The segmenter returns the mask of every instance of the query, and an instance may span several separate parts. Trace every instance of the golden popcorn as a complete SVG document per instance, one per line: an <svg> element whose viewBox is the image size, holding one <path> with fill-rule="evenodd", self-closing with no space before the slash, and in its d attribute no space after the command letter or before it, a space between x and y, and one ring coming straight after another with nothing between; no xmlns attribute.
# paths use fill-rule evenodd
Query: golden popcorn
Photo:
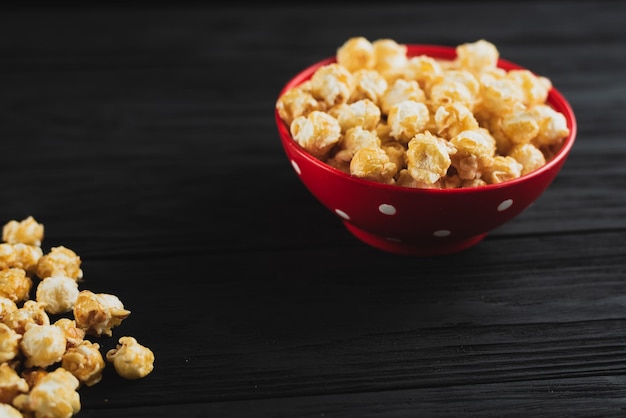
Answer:
<svg viewBox="0 0 626 418"><path fill-rule="evenodd" d="M73 308L79 293L78 284L74 279L61 275L47 277L40 281L36 289L36 300L44 305L44 309L50 314L59 314L71 311Z"/></svg>
<svg viewBox="0 0 626 418"><path fill-rule="evenodd" d="M318 158L325 158L331 150L341 140L341 127L337 119L324 112L318 111L314 111L305 116L300 116L294 119L290 127L291 134L295 141L312 155Z"/></svg>
<svg viewBox="0 0 626 418"><path fill-rule="evenodd" d="M383 149L375 147L365 147L356 151L350 163L350 174L357 177L383 183L391 183L397 169L396 165L390 161L389 157Z"/></svg>
<svg viewBox="0 0 626 418"><path fill-rule="evenodd" d="M81 258L72 250L63 246L59 246L57 247L52 247L50 251L42 256L37 266L36 273L38 277L42 279L57 275L63 275L78 280L82 279L83 273L81 267Z"/></svg>
<svg viewBox="0 0 626 418"><path fill-rule="evenodd" d="M2 320L3 323L7 325L16 332L23 335L29 325L50 325L50 320L48 314L45 312L44 305L34 300L26 300L21 307L14 311L7 314Z"/></svg>
<svg viewBox="0 0 626 418"><path fill-rule="evenodd" d="M79 380L66 370L60 367L42 377L36 385L26 394L20 394L14 399L13 404L18 409L32 414L37 418L67 418L73 416L81 410L80 397L77 391L79 384Z"/></svg>
<svg viewBox="0 0 626 418"><path fill-rule="evenodd" d="M21 378L15 370L7 363L3 362L0 366L0 403L11 404L13 400L18 394L29 392L29 386L25 379Z"/></svg>
<svg viewBox="0 0 626 418"><path fill-rule="evenodd" d="M119 339L119 343L115 349L109 350L106 354L106 359L113 364L116 371L119 375L127 379L133 380L142 378L151 373L154 367L154 354L150 349L138 343L135 338L128 336L124 336Z"/></svg>
<svg viewBox="0 0 626 418"><path fill-rule="evenodd" d="M19 345L22 335L16 332L7 325L0 322L0 362L7 362L17 357L20 352Z"/></svg>
<svg viewBox="0 0 626 418"><path fill-rule="evenodd" d="M12 244L21 243L29 245L40 246L44 235L44 226L36 221L31 215L21 221L13 220L8 222L3 226L2 235L2 240L7 243Z"/></svg>
<svg viewBox="0 0 626 418"><path fill-rule="evenodd" d="M62 357L61 363L61 367L73 374L81 383L91 387L102 380L102 373L105 366L104 358L101 353L99 344L86 340L75 346L68 348Z"/></svg>
<svg viewBox="0 0 626 418"><path fill-rule="evenodd" d="M67 341L63 330L53 325L30 325L27 328L20 342L20 346L25 358L24 365L29 368L34 367L40 367L45 368L59 362L65 352Z"/></svg>
<svg viewBox="0 0 626 418"><path fill-rule="evenodd" d="M3 228L3 241L0 245L0 417L69 418L80 411L80 397L77 391L80 386L92 386L101 381L106 363L100 344L85 339L88 330L93 337L111 336L113 328L130 314L116 295L102 293L98 294L83 290L79 308L75 306L81 294L78 286L82 279L81 259L74 251L62 246L54 247L45 256L40 246L43 235L43 225L29 217L19 222L14 220L7 222ZM126 378L144 377L153 370L154 355L151 350L137 344L135 339L124 340L124 345L133 344L130 348L121 350L117 362ZM50 315L54 315L55 322L51 325Z"/></svg>
<svg viewBox="0 0 626 418"><path fill-rule="evenodd" d="M0 296L7 298L15 302L20 302L25 300L29 297L29 293L32 286L32 280L27 276L25 271L21 268L10 268L6 269L0 270Z"/></svg>
<svg viewBox="0 0 626 418"><path fill-rule="evenodd" d="M333 167L358 177L402 187L437 188L479 187L512 179L540 168L553 156L570 132L565 116L551 107L547 101L552 84L550 80L525 69L506 70L498 66L499 52L495 45L484 39L457 45L455 59L438 59L424 55L406 57L407 46L387 38L371 41L361 36L350 38L337 49L334 63L321 65L307 81L283 93L276 103L277 112L298 144L313 156ZM448 153L452 161L444 173L441 168L446 166L441 149L423 144L423 152L435 152L421 157L416 153L418 139L408 157L410 140L429 134L445 141L447 150L458 149L457 153ZM357 126L373 134L381 143L356 146L351 136ZM388 162L377 149L382 147L388 154ZM436 162L437 169L427 168Z"/></svg>
<svg viewBox="0 0 626 418"><path fill-rule="evenodd" d="M102 335L111 336L113 328L119 324L130 315L130 311L124 309L124 306L117 296L109 294L99 293L97 294L87 290L80 291L74 306L73 311L74 316L77 326L85 330L87 334L98 336Z"/></svg>
<svg viewBox="0 0 626 418"><path fill-rule="evenodd" d="M21 412L10 405L6 403L0 403L0 415L4 418L23 418L23 416Z"/></svg>
<svg viewBox="0 0 626 418"><path fill-rule="evenodd" d="M451 164L450 153L456 152L446 144L446 141L433 135L429 132L416 134L411 140L408 145L407 156L407 169L412 178L419 182L429 184L433 184L446 174Z"/></svg>

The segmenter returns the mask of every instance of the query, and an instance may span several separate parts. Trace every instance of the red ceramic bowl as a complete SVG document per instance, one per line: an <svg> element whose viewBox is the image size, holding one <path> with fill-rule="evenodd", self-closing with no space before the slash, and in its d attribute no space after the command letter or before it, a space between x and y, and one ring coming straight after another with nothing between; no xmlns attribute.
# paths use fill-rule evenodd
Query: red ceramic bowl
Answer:
<svg viewBox="0 0 626 418"><path fill-rule="evenodd" d="M478 244L490 231L513 219L531 205L548 187L561 169L574 143L577 129L575 116L570 105L560 92L553 87L548 96L548 104L565 115L570 131L561 148L544 166L519 178L502 183L469 188L441 189L421 189L382 184L353 177L313 157L293 140L286 125L275 110L275 118L282 145L293 168L305 186L320 202L340 219L348 230L357 238L375 248L397 254L420 256L434 256L454 253ZM407 55L412 56L424 54L439 59L453 59L457 56L455 47L427 45L407 45ZM334 56L308 67L287 82L280 95L310 78L319 67L336 61ZM501 59L497 65L506 70L523 68L517 64Z"/></svg>

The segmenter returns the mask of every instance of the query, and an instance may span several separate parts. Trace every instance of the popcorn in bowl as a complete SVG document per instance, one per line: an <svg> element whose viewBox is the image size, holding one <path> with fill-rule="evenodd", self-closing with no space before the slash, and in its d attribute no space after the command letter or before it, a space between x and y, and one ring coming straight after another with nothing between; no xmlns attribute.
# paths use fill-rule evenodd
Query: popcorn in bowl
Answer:
<svg viewBox="0 0 626 418"><path fill-rule="evenodd" d="M398 254L425 256L449 254L475 246L492 230L515 218L534 202L549 186L564 164L576 138L576 120L570 105L548 78L538 75L519 65L501 58L495 45L485 40L453 46L400 44L390 39L382 39L372 42L362 37L351 38L338 48L335 55L310 65L292 77L281 90L275 103L275 120L282 146L293 169L307 189L342 222L355 237L376 248Z"/></svg>
<svg viewBox="0 0 626 418"><path fill-rule="evenodd" d="M309 79L283 92L276 101L276 110L295 141L309 153L327 164L356 177L404 187L425 188L459 188L496 184L522 176L544 165L556 152L570 133L566 117L546 103L552 84L549 79L522 68L505 69L498 66L500 59L499 52L495 45L483 39L458 45L453 59L439 59L423 54L407 56L408 46L389 39L381 39L371 42L363 37L352 37L338 48L334 59L316 68ZM353 139L358 132L359 141Z"/></svg>

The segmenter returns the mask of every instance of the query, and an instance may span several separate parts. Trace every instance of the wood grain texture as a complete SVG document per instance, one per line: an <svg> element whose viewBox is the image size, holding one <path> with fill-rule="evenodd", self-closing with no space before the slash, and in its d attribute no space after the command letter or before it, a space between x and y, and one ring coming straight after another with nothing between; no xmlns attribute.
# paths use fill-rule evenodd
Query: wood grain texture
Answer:
<svg viewBox="0 0 626 418"><path fill-rule="evenodd" d="M132 335L156 352L155 372L140 381L121 381L109 366L101 383L81 391L82 417L442 417L481 416L618 417L626 414L626 99L626 5L617 1L465 2L445 1L367 5L245 6L235 3L214 8L193 2L167 6L114 5L50 8L6 7L0 14L0 171L0 212L4 222L32 215L46 226L45 248L65 244L82 256L85 279L81 287L118 295L132 314L110 337L98 340L104 350L115 346L117 336ZM495 230L473 249L446 257L412 258L382 253L359 242L305 190L283 155L273 118L274 103L283 84L299 70L332 54L342 42L355 35L406 42L452 45L485 37L497 45L503 57L548 76L573 106L578 122L578 138L564 168L545 194L514 221Z"/></svg>

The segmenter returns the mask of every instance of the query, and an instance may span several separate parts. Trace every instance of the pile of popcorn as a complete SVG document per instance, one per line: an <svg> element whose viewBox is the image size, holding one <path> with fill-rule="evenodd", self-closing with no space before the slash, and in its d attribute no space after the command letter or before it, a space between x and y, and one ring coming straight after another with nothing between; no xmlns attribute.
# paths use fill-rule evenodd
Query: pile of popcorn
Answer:
<svg viewBox="0 0 626 418"><path fill-rule="evenodd" d="M565 116L546 103L552 82L525 69L504 70L498 66L499 52L495 45L483 39L456 46L456 58L448 60L438 59L425 55L407 56L407 46L390 39L381 39L371 42L363 37L352 37L338 48L333 62L319 67L308 80L284 92L276 101L276 110L297 143L313 156L338 169L357 177L381 183L418 188L449 188L472 187L498 183L517 178L541 167L556 153L570 132Z"/></svg>
<svg viewBox="0 0 626 418"><path fill-rule="evenodd" d="M3 225L0 247L0 417L70 418L81 409L79 389L84 386L92 386L101 381L106 361L111 363L119 376L128 379L142 379L154 369L154 353L129 335L119 338L117 346L103 355L97 342L90 341L87 337L112 336L112 330L131 314L118 297L112 294L96 293L78 287L83 280L80 257L72 250L63 246L55 247L45 254L41 247L45 227L30 216L20 221L12 220Z"/></svg>

